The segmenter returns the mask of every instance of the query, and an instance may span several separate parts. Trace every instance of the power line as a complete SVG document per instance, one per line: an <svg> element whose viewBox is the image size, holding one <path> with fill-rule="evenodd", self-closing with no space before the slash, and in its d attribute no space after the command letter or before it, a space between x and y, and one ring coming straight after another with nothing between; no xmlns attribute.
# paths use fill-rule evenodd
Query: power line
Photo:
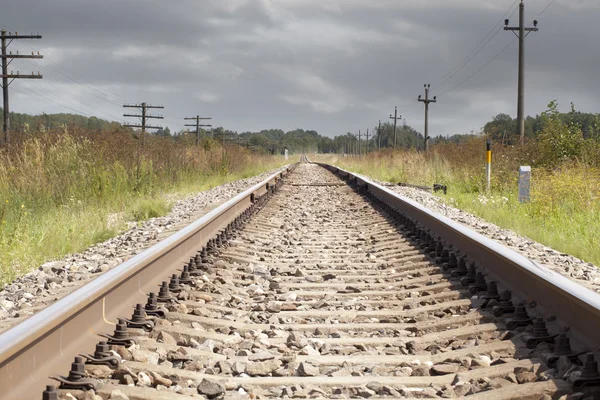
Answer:
<svg viewBox="0 0 600 400"><path fill-rule="evenodd" d="M448 93L457 88L472 78L484 69L493 61L499 56L509 47L513 44L514 44L514 41L511 41L499 52L492 58L481 67L462 81L451 88L439 94L438 96L442 96Z"/></svg>
<svg viewBox="0 0 600 400"><path fill-rule="evenodd" d="M557 0L551 0L547 6L541 11L535 19L539 19L539 16L540 18L551 5L552 7L552 4Z"/></svg>
<svg viewBox="0 0 600 400"><path fill-rule="evenodd" d="M80 86L91 95L101 100L106 101L112 105L116 102L124 103L123 99L111 92L106 91L90 82L85 80L81 75L54 59L50 55L46 54L44 59L51 64L45 68L46 72L54 71L68 81L70 81ZM21 44L25 47L37 52L39 50L29 44Z"/></svg>
<svg viewBox="0 0 600 400"><path fill-rule="evenodd" d="M448 73L443 76L437 80L433 82L434 86L432 89L433 90L441 86L455 75L471 61L498 33L502 28L495 30L499 25L517 3L520 0L515 0L515 2L511 5L509 9L492 28L488 33L468 55L455 67ZM444 81L438 84L441 80L445 80ZM513 13L516 11L516 7ZM490 36L493 32L493 34L490 38Z"/></svg>

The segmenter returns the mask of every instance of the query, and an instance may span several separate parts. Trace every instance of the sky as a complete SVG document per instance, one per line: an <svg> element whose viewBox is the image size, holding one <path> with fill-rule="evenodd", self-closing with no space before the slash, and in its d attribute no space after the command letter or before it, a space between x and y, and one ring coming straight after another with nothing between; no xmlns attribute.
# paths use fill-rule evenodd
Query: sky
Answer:
<svg viewBox="0 0 600 400"><path fill-rule="evenodd" d="M503 30L504 19L510 17L510 25L518 24L518 0L70 0L2 0L0 28L21 34L40 33L43 39L13 41L8 50L22 53L41 52L43 60L15 60L8 69L23 73L42 72L43 80L17 80L10 85L11 111L35 114L68 112L125 122L123 104L144 102L165 107L154 112L164 116L164 120L151 120L175 131L182 129L186 118L198 115L212 118L211 124L240 132L276 128L286 130L311 129L329 137L375 127L379 120L387 121L395 106L407 124L422 132L424 123L424 105L416 100L424 91L424 84L431 84L431 96L437 96L437 102L430 105L430 136L479 132L485 123L500 112L516 116L518 40L514 33ZM600 113L600 80L597 73L600 54L600 0L525 0L527 25L538 17L540 30L525 38L526 80L526 115L540 114L551 100L557 99L562 111L568 111L572 101L579 111Z"/></svg>

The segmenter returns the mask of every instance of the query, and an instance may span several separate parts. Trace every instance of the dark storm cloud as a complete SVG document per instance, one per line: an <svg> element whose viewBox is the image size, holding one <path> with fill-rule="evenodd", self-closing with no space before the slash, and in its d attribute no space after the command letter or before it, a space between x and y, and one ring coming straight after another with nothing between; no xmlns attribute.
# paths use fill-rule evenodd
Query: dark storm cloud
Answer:
<svg viewBox="0 0 600 400"><path fill-rule="evenodd" d="M21 32L38 31L45 36L42 40L14 45L23 51L39 50L51 57L44 60L16 63L15 68L43 71L44 82L15 82L12 109L29 113L62 111L64 107L121 121L121 102L148 102L164 104L165 125L181 130L184 116L200 113L213 116L213 123L240 131L274 127L315 129L324 134L334 135L374 126L378 119L385 120L396 104L408 124L422 130L422 105L415 101L426 83L434 83L460 63L512 6L516 0L328 0L186 0L172 1L11 0L0 17L0 26ZM564 110L572 100L583 111L597 111L600 105L596 75L600 8L598 0L556 0L540 19L540 31L527 37L527 113L540 113L551 99L558 98ZM432 134L454 134L476 130L500 111L515 115L517 43L511 45L483 70L452 91L446 92L471 75L516 38L509 32L500 31L467 66L432 93L441 96L431 110ZM538 15L551 0L527 0L527 21ZM517 13L510 20L517 23Z"/></svg>

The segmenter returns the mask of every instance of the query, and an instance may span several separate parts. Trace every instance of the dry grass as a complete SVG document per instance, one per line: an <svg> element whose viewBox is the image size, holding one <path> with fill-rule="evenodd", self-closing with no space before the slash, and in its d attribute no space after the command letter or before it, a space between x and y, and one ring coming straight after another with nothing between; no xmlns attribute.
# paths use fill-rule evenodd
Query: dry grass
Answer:
<svg viewBox="0 0 600 400"><path fill-rule="evenodd" d="M229 181L245 178L285 164L284 158L256 155L236 146L223 149L218 143L208 140L199 147L186 145L167 138L147 137L143 148L135 137L123 132L96 134L80 131L68 133L53 133L27 138L8 149L0 149L0 285L50 259L81 250L92 244L113 236L124 229L126 220L141 220L165 214L170 210L170 204L166 199L165 193L188 193L207 189ZM108 215L123 215L118 221L109 221Z"/></svg>
<svg viewBox="0 0 600 400"><path fill-rule="evenodd" d="M485 194L485 140L481 138L459 145L451 144L435 146L430 155L407 151L373 153L362 157L319 156L318 159L378 179L394 183L403 182L424 185L439 183L449 185L448 195L439 194L443 200L456 207L472 213L501 227L509 229L563 252L600 266L600 169L592 162L583 162L575 160L567 160L552 168L536 165L540 152L537 145L531 144L523 148L495 148L492 167L492 191ZM531 203L522 204L517 201L518 169L519 165L534 165L532 172Z"/></svg>

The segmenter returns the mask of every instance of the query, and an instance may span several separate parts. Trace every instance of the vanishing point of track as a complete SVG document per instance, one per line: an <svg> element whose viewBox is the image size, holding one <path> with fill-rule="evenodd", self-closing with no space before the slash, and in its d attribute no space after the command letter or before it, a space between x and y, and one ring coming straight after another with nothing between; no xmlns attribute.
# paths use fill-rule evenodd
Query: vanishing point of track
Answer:
<svg viewBox="0 0 600 400"><path fill-rule="evenodd" d="M468 397L486 399L523 398L557 398L577 392L593 395L600 380L593 353L600 321L597 295L461 227L360 177L332 167L301 162L237 197L163 244L138 256L0 336L0 398L67 398L67 392L79 399L294 398L401 398ZM47 387L49 374L60 380L61 388Z"/></svg>

